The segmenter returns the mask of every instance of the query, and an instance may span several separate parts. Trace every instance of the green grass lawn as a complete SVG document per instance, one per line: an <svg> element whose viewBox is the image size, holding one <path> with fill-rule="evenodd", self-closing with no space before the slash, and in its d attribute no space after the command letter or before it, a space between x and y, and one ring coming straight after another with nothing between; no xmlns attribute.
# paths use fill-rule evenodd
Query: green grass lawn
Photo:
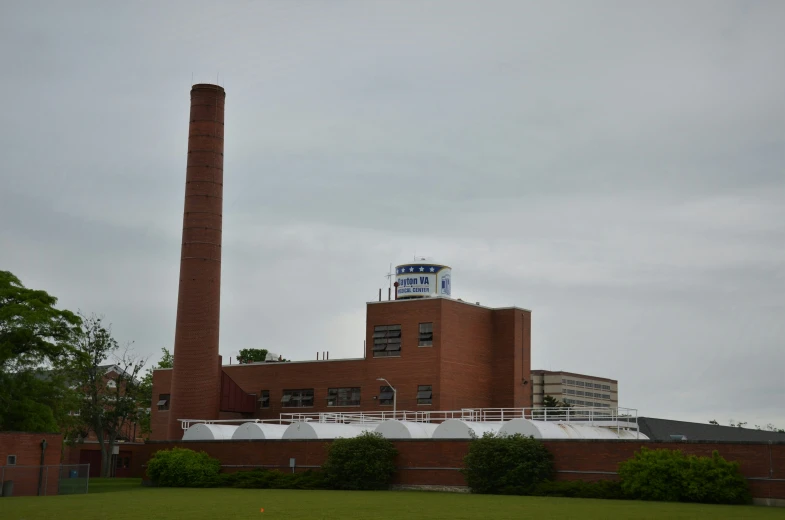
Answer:
<svg viewBox="0 0 785 520"><path fill-rule="evenodd" d="M142 487L138 479L90 479L90 494L43 497L0 498L0 518L6 520L69 519L90 520L161 519L180 518L189 520L246 519L386 519L515 519L534 518L538 520L551 518L568 519L679 519L710 518L714 520L726 519L782 519L785 515L782 509L746 506L714 506L687 504L530 497L518 497L422 492L360 492L218 489L175 489Z"/></svg>

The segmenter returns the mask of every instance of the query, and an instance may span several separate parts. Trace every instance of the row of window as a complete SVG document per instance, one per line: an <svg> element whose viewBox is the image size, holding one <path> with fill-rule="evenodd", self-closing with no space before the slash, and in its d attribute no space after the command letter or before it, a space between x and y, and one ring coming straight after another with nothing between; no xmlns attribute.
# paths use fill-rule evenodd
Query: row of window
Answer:
<svg viewBox="0 0 785 520"><path fill-rule="evenodd" d="M329 388L326 397L328 407L338 407L359 406L361 402L361 387L346 387L344 388ZM302 408L314 406L314 389L284 389L281 399L282 408ZM417 405L432 405L432 385L418 385L417 394ZM388 386L381 386L378 397L380 404L392 406L394 401L394 390ZM260 408L270 408L270 390L262 390L258 400Z"/></svg>
<svg viewBox="0 0 785 520"><path fill-rule="evenodd" d="M580 396L591 397L598 399L605 399L610 400L610 394L604 394L578 390L570 389L565 389L565 394L572 395Z"/></svg>
<svg viewBox="0 0 785 520"><path fill-rule="evenodd" d="M588 388L592 388L601 390L610 391L611 389L610 385L608 385L597 383L586 382L570 379L562 378L562 385L569 385Z"/></svg>
<svg viewBox="0 0 785 520"><path fill-rule="evenodd" d="M373 357L400 357L401 345L401 325L383 325L374 327L373 340ZM419 323L419 330L418 347L429 347L433 345L433 323Z"/></svg>
<svg viewBox="0 0 785 520"><path fill-rule="evenodd" d="M607 403L595 403L588 401L569 399L564 399L565 404L593 407L610 408L610 405Z"/></svg>

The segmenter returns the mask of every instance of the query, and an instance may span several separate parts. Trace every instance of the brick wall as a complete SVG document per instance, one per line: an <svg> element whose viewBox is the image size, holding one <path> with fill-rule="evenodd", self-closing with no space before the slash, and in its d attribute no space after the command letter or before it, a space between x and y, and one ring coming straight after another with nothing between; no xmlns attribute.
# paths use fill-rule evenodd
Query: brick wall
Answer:
<svg viewBox="0 0 785 520"><path fill-rule="evenodd" d="M445 300L442 311L442 321L444 332L441 344L440 380L442 396L440 401L442 410L458 410L462 408L481 407L487 408L493 406L495 379L493 372L493 328L492 311L486 308L469 304ZM504 385L505 375L500 375L497 380Z"/></svg>
<svg viewBox="0 0 785 520"><path fill-rule="evenodd" d="M45 439L47 443L44 460L44 465L59 466L61 457L62 434L6 432L0 432L0 479L14 481L13 496L33 496L38 494L41 457L41 442ZM44 481L46 485L46 495L57 494L58 484L58 471L47 471ZM6 465L8 455L16 455L16 466L10 466Z"/></svg>
<svg viewBox="0 0 785 520"><path fill-rule="evenodd" d="M785 444L682 442L565 440L543 442L554 455L554 462L558 480L580 479L585 480L613 479L619 463L630 458L639 447L679 449L688 454L709 455L715 450L728 460L739 462L742 473L749 478L753 496L757 498L785 499ZM142 477L143 471L139 461L145 461L156 451L176 446L205 451L227 466L269 466L286 470L289 466L289 458L294 457L298 466L320 466L326 458L326 449L331 441L306 441L268 440L234 442L226 441L171 443L150 443L141 447L132 473ZM463 465L463 458L468 451L469 441L459 440L409 440L393 441L399 453L396 463L399 469L393 483L406 485L466 486L465 480L459 470Z"/></svg>

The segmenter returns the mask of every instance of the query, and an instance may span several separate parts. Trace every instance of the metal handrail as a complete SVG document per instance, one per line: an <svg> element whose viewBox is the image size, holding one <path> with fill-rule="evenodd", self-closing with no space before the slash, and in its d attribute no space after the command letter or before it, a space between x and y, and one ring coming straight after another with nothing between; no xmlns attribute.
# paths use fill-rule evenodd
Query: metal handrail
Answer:
<svg viewBox="0 0 785 520"><path fill-rule="evenodd" d="M459 410L433 411L414 411L404 410L394 411L342 412L296 412L280 413L278 419L235 419L217 420L179 419L183 431L195 423L214 424L233 424L250 422L276 424L289 424L299 422L338 423L345 424L377 424L389 419L427 423L440 423L450 419L458 419L476 422L500 422L520 418L538 421L588 423L599 426L638 431L638 420L637 409L628 408L580 407L570 408L558 407L542 408L467 408Z"/></svg>

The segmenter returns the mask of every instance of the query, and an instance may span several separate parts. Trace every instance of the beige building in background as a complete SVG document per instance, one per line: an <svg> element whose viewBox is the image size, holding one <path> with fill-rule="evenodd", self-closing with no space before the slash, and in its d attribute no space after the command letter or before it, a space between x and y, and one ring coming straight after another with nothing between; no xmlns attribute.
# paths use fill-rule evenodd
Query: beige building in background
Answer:
<svg viewBox="0 0 785 520"><path fill-rule="evenodd" d="M618 408L618 382L615 380L587 375L561 371L533 370L531 376L533 408L543 407L544 396L549 395L557 400L576 407L591 407Z"/></svg>

